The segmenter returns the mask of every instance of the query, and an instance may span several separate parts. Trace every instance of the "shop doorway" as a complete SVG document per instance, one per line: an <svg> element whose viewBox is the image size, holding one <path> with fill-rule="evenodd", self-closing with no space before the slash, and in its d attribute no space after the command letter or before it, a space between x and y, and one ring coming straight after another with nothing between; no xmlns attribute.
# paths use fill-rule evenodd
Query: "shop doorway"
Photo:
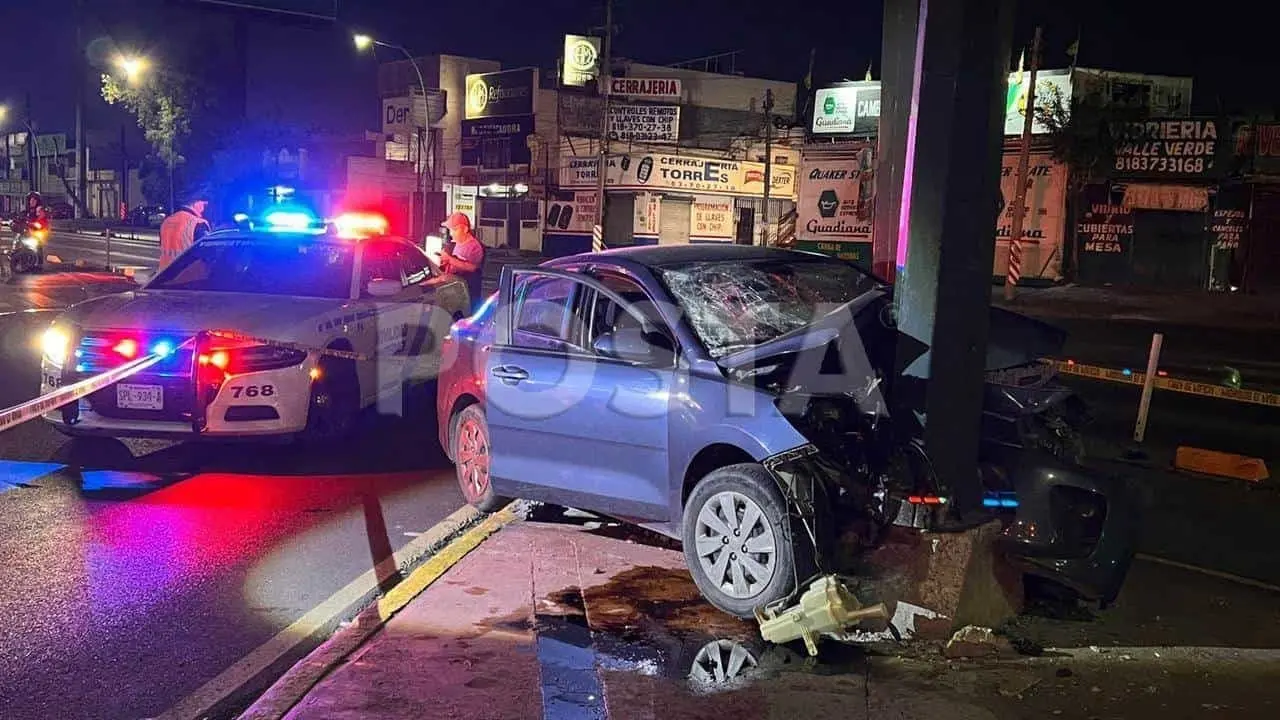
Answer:
<svg viewBox="0 0 1280 720"><path fill-rule="evenodd" d="M1165 290L1199 290L1207 287L1208 236L1205 230L1203 213L1171 211L1137 211L1135 215L1134 242L1132 276L1134 286Z"/></svg>

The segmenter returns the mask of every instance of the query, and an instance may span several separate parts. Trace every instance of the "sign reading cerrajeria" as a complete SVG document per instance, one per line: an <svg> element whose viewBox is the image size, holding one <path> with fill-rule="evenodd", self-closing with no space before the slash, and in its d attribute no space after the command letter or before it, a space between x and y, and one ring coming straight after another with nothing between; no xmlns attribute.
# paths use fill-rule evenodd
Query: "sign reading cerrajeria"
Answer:
<svg viewBox="0 0 1280 720"><path fill-rule="evenodd" d="M1219 123L1213 119L1168 119L1125 124L1117 127L1114 169L1116 176L1129 177L1188 178L1208 177L1220 174L1222 169L1218 160L1222 145L1219 139Z"/></svg>
<svg viewBox="0 0 1280 720"><path fill-rule="evenodd" d="M532 114L535 83L535 69L526 68L490 73L466 75L465 120L495 117Z"/></svg>
<svg viewBox="0 0 1280 720"><path fill-rule="evenodd" d="M616 77L611 79L609 89L609 94L637 99L659 100L678 103L682 97L682 84L680 79L674 78L646 78Z"/></svg>

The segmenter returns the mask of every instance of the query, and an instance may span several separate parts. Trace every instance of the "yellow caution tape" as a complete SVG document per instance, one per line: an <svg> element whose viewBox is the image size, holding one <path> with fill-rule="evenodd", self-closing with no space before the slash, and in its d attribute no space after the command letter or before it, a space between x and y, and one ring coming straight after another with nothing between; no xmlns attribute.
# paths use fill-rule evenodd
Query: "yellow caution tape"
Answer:
<svg viewBox="0 0 1280 720"><path fill-rule="evenodd" d="M371 360L370 356L356 352L314 347L291 342L274 340L245 334L233 331L221 330L207 332L211 336L256 343L261 345L289 349L352 360Z"/></svg>
<svg viewBox="0 0 1280 720"><path fill-rule="evenodd" d="M0 432L34 419L60 407L79 400L108 386L125 379L157 363L168 355L152 354L132 361L113 369L85 379L71 385L61 387L34 399L0 411ZM181 345L185 346L192 341L188 340Z"/></svg>
<svg viewBox="0 0 1280 720"><path fill-rule="evenodd" d="M1242 389L1176 378L1157 376L1153 382L1154 388L1203 397L1209 397L1280 408L1280 394L1255 390ZM1137 372L1127 372L1110 368L1054 360L1050 362L1058 372L1093 379L1142 386L1145 382L1145 373Z"/></svg>

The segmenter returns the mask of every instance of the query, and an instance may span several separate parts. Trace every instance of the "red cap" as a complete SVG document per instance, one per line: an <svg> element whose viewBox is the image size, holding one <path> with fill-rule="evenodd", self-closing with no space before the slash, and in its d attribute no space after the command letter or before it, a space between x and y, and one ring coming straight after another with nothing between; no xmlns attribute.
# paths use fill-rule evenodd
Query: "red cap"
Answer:
<svg viewBox="0 0 1280 720"><path fill-rule="evenodd" d="M471 231L471 223L467 215L460 212L456 212L451 214L444 224L445 229Z"/></svg>

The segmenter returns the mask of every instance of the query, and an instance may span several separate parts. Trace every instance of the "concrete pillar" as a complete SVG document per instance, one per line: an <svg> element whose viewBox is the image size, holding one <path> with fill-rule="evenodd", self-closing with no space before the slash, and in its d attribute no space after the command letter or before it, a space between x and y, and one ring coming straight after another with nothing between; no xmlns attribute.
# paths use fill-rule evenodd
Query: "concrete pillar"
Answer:
<svg viewBox="0 0 1280 720"><path fill-rule="evenodd" d="M953 508L965 515L981 508L981 492L976 469L989 317L990 279L994 248L992 238L999 202L998 183L1003 132L1003 103L1010 56L1013 0L886 0L881 121L881 178L888 178L888 192L877 202L877 261L887 261L879 235L893 247L896 309L904 347L926 345L932 348L915 361L904 351L898 360L905 373L894 416L902 423L915 419L924 424L924 438L943 493L952 498Z"/></svg>

